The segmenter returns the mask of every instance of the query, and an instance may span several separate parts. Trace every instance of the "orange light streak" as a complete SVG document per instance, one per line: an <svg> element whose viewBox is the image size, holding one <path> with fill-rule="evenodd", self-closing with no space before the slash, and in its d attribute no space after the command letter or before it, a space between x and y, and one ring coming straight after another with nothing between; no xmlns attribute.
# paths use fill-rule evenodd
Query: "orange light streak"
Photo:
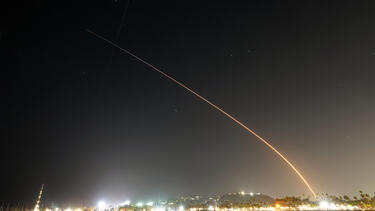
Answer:
<svg viewBox="0 0 375 211"><path fill-rule="evenodd" d="M87 30L88 32L112 45L113 46L119 49L140 61L169 79L175 83L182 87L199 98L219 111L229 118L231 119L243 128L252 134L256 137L283 159L295 172L297 174L313 195L316 199L316 195L314 191L307 181L297 168L281 153L267 141L259 135L245 125L241 122L225 111L190 88L175 79L144 60L130 52L126 50L114 43L90 30Z"/></svg>

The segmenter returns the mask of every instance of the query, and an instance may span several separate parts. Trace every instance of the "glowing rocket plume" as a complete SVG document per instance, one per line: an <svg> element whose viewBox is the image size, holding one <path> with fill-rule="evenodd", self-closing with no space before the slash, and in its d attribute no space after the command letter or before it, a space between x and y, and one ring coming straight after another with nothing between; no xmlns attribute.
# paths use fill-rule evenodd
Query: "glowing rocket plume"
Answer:
<svg viewBox="0 0 375 211"><path fill-rule="evenodd" d="M196 96L216 109L235 122L246 130L252 134L265 144L283 159L295 172L300 178L307 187L314 197L316 197L315 193L307 181L303 176L297 169L288 159L269 143L263 138L256 133L231 115L226 112L216 105L197 93L182 83L178 81L169 75L163 72L154 66L147 62L130 52L122 48L116 44L90 30L87 30L88 32L112 45L113 46L119 49L140 61L166 77L172 81L185 89Z"/></svg>
<svg viewBox="0 0 375 211"><path fill-rule="evenodd" d="M44 185L45 184L42 184L38 197L36 204L33 211L40 211L40 203L43 191Z"/></svg>

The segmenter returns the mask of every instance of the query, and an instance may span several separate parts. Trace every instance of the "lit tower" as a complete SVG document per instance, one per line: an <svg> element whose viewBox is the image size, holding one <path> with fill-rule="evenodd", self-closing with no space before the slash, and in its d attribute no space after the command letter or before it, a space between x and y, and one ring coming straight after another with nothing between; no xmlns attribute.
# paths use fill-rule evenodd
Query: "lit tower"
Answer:
<svg viewBox="0 0 375 211"><path fill-rule="evenodd" d="M33 211L37 211L41 210L39 209L40 207L39 206L41 198L43 192L44 184L42 184L39 194L36 204Z"/></svg>

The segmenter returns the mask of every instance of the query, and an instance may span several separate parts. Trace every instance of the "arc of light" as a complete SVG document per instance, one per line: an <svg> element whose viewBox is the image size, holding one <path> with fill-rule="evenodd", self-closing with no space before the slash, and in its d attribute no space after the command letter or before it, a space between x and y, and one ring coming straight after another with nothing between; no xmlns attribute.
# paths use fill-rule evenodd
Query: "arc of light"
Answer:
<svg viewBox="0 0 375 211"><path fill-rule="evenodd" d="M165 73L151 64L147 62L139 57L114 43L90 30L87 30L88 32L112 45L113 46L121 50L131 56L135 58L148 66L159 73L166 77L186 90L193 94L197 97L213 107L220 112L232 120L246 130L252 134L261 141L283 159L295 172L303 182L316 199L316 195L314 191L310 185L304 177L296 167L280 152L267 141L259 135L231 115L213 103L196 92L187 86L173 78L173 77Z"/></svg>

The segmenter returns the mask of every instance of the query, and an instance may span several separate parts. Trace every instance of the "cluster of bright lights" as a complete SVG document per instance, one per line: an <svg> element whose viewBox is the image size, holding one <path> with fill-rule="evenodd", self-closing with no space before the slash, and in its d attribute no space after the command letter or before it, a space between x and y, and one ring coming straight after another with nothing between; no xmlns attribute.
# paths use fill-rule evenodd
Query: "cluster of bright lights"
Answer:
<svg viewBox="0 0 375 211"><path fill-rule="evenodd" d="M123 202L118 205L119 206L129 206L130 204L130 200L127 200Z"/></svg>
<svg viewBox="0 0 375 211"><path fill-rule="evenodd" d="M76 208L72 208L68 207L69 208L63 208L55 207L54 209L46 208L45 211L53 211L51 210L56 211L82 211L86 210L86 208L82 208L80 207ZM90 209L93 210L95 209Z"/></svg>
<svg viewBox="0 0 375 211"><path fill-rule="evenodd" d="M99 201L97 205L97 208L100 210L104 210L106 207L106 203L103 201Z"/></svg>
<svg viewBox="0 0 375 211"><path fill-rule="evenodd" d="M183 211L184 209L184 208L182 205L178 207L178 210L175 210L175 209L168 207L170 208L166 209L165 208L162 210L160 211L167 211L165 210L170 211Z"/></svg>
<svg viewBox="0 0 375 211"><path fill-rule="evenodd" d="M212 210L221 211L239 211L256 210L278 210L277 208L270 206L266 207L254 208L251 207L247 208L225 208L221 209L217 207L213 208L212 206ZM191 208L190 211L198 211L198 209L196 208Z"/></svg>
<svg viewBox="0 0 375 211"><path fill-rule="evenodd" d="M270 210L268 211L293 210L326 210L358 210L359 208L358 206L354 206L346 204L336 204L325 200L321 200L317 206L306 204L293 208L294 207L283 206L279 204L275 204L274 206L254 207L242 208L218 208L220 207L210 205L207 209L209 211L251 211L255 210L260 211L265 211ZM183 205L173 208L172 207L154 206L155 203L152 200L144 204L142 201L140 201L133 205L140 208L143 207L142 210L145 211L185 211L185 209ZM109 206L103 201L99 201L95 209L89 209L89 211L104 211L108 209L113 209L113 206ZM53 209L47 208L43 211L83 211L87 208L75 208L73 209L68 207L63 209L57 207ZM127 200L115 207L114 211L120 211L118 208L125 205L127 206L131 206L130 200ZM203 208L190 208L186 210L187 211L198 211ZM254 193L246 193L242 191L239 193L242 195L254 195Z"/></svg>
<svg viewBox="0 0 375 211"><path fill-rule="evenodd" d="M312 210L316 209L314 208L309 205L302 205L298 206L298 209L301 210Z"/></svg>
<svg viewBox="0 0 375 211"><path fill-rule="evenodd" d="M152 210L150 211L165 211L166 210L165 207L161 207L159 206L155 208L150 209Z"/></svg>
<svg viewBox="0 0 375 211"><path fill-rule="evenodd" d="M245 208L223 208L221 209L217 207L209 206L208 210L211 211L250 211L255 210L260 211L264 211L271 210L269 211L289 210L339 210L357 210L360 208L359 207L348 205L339 205L330 203L326 203L324 202L319 204L319 206L313 207L309 205L301 205L296 208L288 207L284 207L278 204L274 206L261 207L257 208L253 207ZM200 209L198 208L190 208L189 211L197 211Z"/></svg>
<svg viewBox="0 0 375 211"><path fill-rule="evenodd" d="M324 200L319 202L318 206L312 206L308 204L299 206L294 208L290 207L282 206L280 204L276 204L273 206L258 207L238 208L220 208L212 205L207 208L208 211L274 211L301 210L299 211L306 210L312 210L310 211L317 210L358 210L360 207L343 204L335 204ZM135 204L138 207L143 207L142 210L145 211L185 211L184 205L181 205L176 208L157 206L153 207L154 203L150 202L143 204L143 202L139 202ZM57 207L53 209L47 208L43 211L82 211L87 209L85 208L73 208L75 209L69 208L61 209ZM108 206L104 201L98 201L96 208L99 211L103 211L108 209L112 206ZM190 208L186 211L197 211L201 210L201 208ZM130 200L121 203L121 205L130 205ZM96 209L89 209L90 211L94 211ZM144 207L145 205L150 207ZM113 210L118 210L117 208Z"/></svg>
<svg viewBox="0 0 375 211"><path fill-rule="evenodd" d="M322 201L320 202L319 203L319 207L322 209L328 209L330 205L327 201Z"/></svg>
<svg viewBox="0 0 375 211"><path fill-rule="evenodd" d="M253 192L247 193L246 193L243 191L241 191L240 194L243 195L249 195L253 196L255 194ZM257 193L258 196L260 193Z"/></svg>
<svg viewBox="0 0 375 211"><path fill-rule="evenodd" d="M358 209L358 207L350 205L341 204L337 204L326 202L328 201L322 201L319 203L319 207L320 209L331 210L351 210Z"/></svg>

